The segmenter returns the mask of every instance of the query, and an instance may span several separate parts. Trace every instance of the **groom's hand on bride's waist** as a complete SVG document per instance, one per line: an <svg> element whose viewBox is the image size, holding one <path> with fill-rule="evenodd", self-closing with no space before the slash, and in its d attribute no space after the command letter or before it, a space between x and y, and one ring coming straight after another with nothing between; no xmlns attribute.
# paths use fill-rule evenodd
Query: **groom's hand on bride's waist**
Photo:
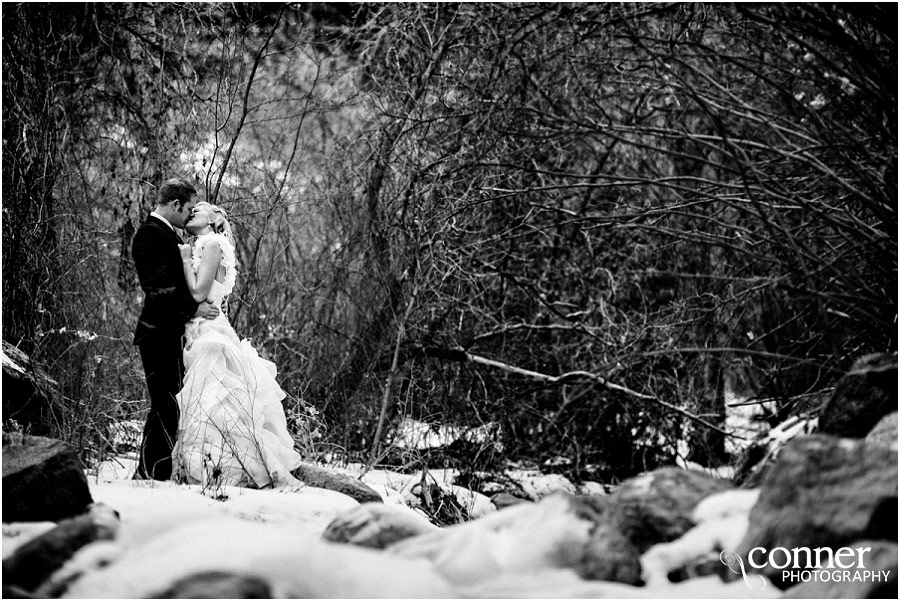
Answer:
<svg viewBox="0 0 900 601"><path fill-rule="evenodd" d="M204 319L215 319L221 312L218 306L207 300L199 304L194 317L200 317Z"/></svg>

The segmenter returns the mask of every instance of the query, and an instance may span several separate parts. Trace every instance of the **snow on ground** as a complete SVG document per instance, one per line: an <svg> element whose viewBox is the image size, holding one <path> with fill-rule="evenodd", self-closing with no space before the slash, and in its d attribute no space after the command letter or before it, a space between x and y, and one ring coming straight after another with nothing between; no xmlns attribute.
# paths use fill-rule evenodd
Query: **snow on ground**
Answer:
<svg viewBox="0 0 900 601"><path fill-rule="evenodd" d="M213 512L217 515L232 516L259 522L286 522L306 524L312 533L320 534L335 516L355 506L357 502L339 493L311 487L304 487L298 490L258 490L230 487L215 491L203 491L199 486L177 485L170 482L134 481L130 479L135 469L135 458L133 454L115 457L101 464L88 478L94 499L119 511L125 521L131 512L148 513L154 516L149 522L166 523L171 506L199 514ZM357 478L377 492L387 504L404 505L418 510L420 502L416 495L423 479L423 472L407 474L381 469L366 470L363 464L351 464L344 466L328 466L329 470ZM563 476L552 474L542 474L536 470L521 468L505 474L535 501L557 491L591 494L605 494L601 484L585 482L580 491ZM497 512L496 508L487 496L453 484L459 472L453 469L431 469L425 473L425 481L453 493L457 500L467 511L471 520ZM160 502L154 504L159 510L141 508L149 488Z"/></svg>
<svg viewBox="0 0 900 601"><path fill-rule="evenodd" d="M130 537L139 540L146 535L154 535L163 529L206 517L233 517L248 521L291 525L306 530L310 535L319 536L337 515L358 505L356 501L342 494L318 488L304 487L296 489L258 490L226 486L221 492L227 499L217 500L203 494L199 486L181 485L170 482L129 481L96 481L89 484L95 502L102 503L118 511L121 519L121 535L125 545Z"/></svg>
<svg viewBox="0 0 900 601"><path fill-rule="evenodd" d="M142 598L164 591L175 579L203 570L229 570L258 575L270 582L275 597L338 598L457 598L461 597L568 598L576 597L659 598L714 598L771 597L779 593L773 585L762 591L750 590L742 581L723 583L716 578L697 578L677 585L658 577L645 587L581 580L570 569L542 568L536 559L526 570L516 569L522 554L539 558L560 550L540 548L560 536L537 536L538 531L558 530L552 523L525 519L536 505L527 504L488 515L468 524L484 523L472 530L457 531L455 562L472 570L475 559L510 556L509 572L485 573L483 580L470 580L463 571L454 580L440 563L350 546L322 542L321 533L334 518L359 504L341 493L306 486L271 490L226 487L217 491L204 491L198 486L130 480L134 459L120 458L104 465L87 479L94 499L118 511L122 522L116 542L102 542L83 548L65 568L71 573L84 573L67 595L76 598ZM404 504L422 476L374 470L365 473L364 481L384 494L387 502ZM652 565L662 568L679 556L692 557L722 538L722 521L710 532L698 530L689 541L658 549ZM708 530L719 519L740 520L753 499L734 494L708 501L697 517ZM53 524L27 526L16 524L3 525L3 556ZM520 513L524 530L516 535L523 540L510 545L509 535L491 537L484 533L490 524L512 521L518 526ZM434 470L428 477L444 485L452 481L453 471ZM358 477L363 466L346 466L344 472ZM728 522L727 532L736 537L741 529ZM445 540L437 548L449 546Z"/></svg>
<svg viewBox="0 0 900 601"><path fill-rule="evenodd" d="M287 524L318 538L335 516L359 505L354 499L340 493L313 487L286 488L273 490L259 490L237 487L225 487L216 491L202 491L201 486L129 479L134 470L134 459L121 457L102 464L97 474L88 476L88 483L94 501L108 506L118 512L121 520L119 539L123 545L128 546L186 523L208 518L235 518L256 523ZM32 524L5 524L3 530L3 557L8 556L15 548L54 526L50 521Z"/></svg>
<svg viewBox="0 0 900 601"><path fill-rule="evenodd" d="M388 443L399 448L422 450L436 448L449 445L457 440L464 440L483 443L496 440L495 431L498 425L490 423L474 428L468 428L444 424L430 424L406 417L402 419L389 437Z"/></svg>
<svg viewBox="0 0 900 601"><path fill-rule="evenodd" d="M557 474L542 474L535 470L521 470L510 477L533 499L539 499L544 497L555 491L560 490L573 494L576 493L576 488L569 480L562 476Z"/></svg>
<svg viewBox="0 0 900 601"><path fill-rule="evenodd" d="M360 480L381 494L385 502L396 499L398 494L404 504L415 505L417 502L413 494L421 484L424 475L420 472L413 474L401 474L396 472L381 470L373 470L366 473ZM458 474L458 470L446 469L428 470L424 480L430 485L436 485L448 492L452 492L461 506L466 509L470 518L477 518L496 511L495 507L487 496L453 484L454 480ZM362 466L351 467L345 472L355 477L362 473Z"/></svg>
<svg viewBox="0 0 900 601"><path fill-rule="evenodd" d="M255 521L301 520L321 532L335 515L354 506L356 502L342 494L306 486L298 490L257 490L229 487L221 491L202 491L199 486L177 485L167 482L137 481L129 480L136 464L133 456L119 456L103 463L89 479L94 499L122 512L120 507L129 508L139 503L146 489L151 488L166 499L164 505L181 502L185 508L221 511L223 515L254 516ZM416 507L419 502L415 495L423 479L422 472L406 474L380 469L365 471L365 465L351 464L343 467L329 466L329 470L356 478L361 476L360 480L378 493L386 503ZM425 481L453 494L473 520L497 511L487 496L453 484L459 471L451 469L433 469L426 472ZM533 499L539 499L555 491L576 492L574 486L562 476L541 474L535 470L518 470L507 475L520 484ZM227 499L213 500L222 493ZM289 515L279 517L286 510ZM287 497L275 501L278 496Z"/></svg>
<svg viewBox="0 0 900 601"><path fill-rule="evenodd" d="M319 535L336 515L358 505L356 501L340 493L312 487L289 488L274 490L257 490L234 487L204 491L197 485L177 485L170 482L138 481L129 480L134 471L135 460L131 457L121 456L101 464L95 475L89 476L89 482L95 501L104 503L122 512L140 505L148 489L152 489L163 507L179 506L187 510L210 511L265 522L305 522ZM328 466L329 470L356 478L363 474L361 481L377 492L387 504L414 506L419 502L413 493L422 482L422 473L404 474L387 470L366 470L362 464L352 464L344 467ZM426 481L454 494L473 519L497 511L489 498L479 493L451 484L459 472L455 470L437 469L427 471Z"/></svg>
<svg viewBox="0 0 900 601"><path fill-rule="evenodd" d="M227 572L252 575L267 582L274 598L375 598L450 597L454 592L425 561L409 561L376 551L355 546L330 544L289 522L281 524L259 523L228 517L212 518L207 516L129 544L99 543L83 548L68 566L69 570L84 573L65 594L69 598L147 598L152 595L164 595L176 581L200 573Z"/></svg>

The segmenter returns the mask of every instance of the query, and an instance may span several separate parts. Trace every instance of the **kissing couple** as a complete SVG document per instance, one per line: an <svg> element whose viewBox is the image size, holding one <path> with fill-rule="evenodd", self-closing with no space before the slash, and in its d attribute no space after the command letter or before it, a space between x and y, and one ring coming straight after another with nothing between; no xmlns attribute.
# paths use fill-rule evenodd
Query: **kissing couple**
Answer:
<svg viewBox="0 0 900 601"><path fill-rule="evenodd" d="M225 210L206 202L196 202L196 187L181 178L168 179L159 189L155 208L133 237L132 253L144 299L133 342L139 349L150 399L150 409L143 432L135 479L176 480L211 487L226 485L265 488L300 484L291 474L302 460L294 449L281 401L287 396L276 381L276 365L260 357L248 340L239 339L223 310L237 278L234 240ZM191 244L182 244L176 227L195 237Z"/></svg>

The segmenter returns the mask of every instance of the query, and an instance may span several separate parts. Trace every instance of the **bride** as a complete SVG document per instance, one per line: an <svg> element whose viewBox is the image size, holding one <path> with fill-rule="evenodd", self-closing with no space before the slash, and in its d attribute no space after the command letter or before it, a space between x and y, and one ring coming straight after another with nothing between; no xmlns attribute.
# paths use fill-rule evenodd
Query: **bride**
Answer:
<svg viewBox="0 0 900 601"><path fill-rule="evenodd" d="M173 451L174 473L187 481L213 487L228 485L263 488L299 484L290 472L301 464L301 456L294 450L281 401L286 395L275 380L276 368L273 363L260 357L247 339L240 340L224 312L211 320L196 318L187 323L184 357L185 373L182 390L177 396L180 413L177 439ZM207 299L219 307L235 285L236 261L230 226L222 208L201 201L193 209L185 225L186 230L197 237L192 245L180 245L185 276L192 295L199 302Z"/></svg>

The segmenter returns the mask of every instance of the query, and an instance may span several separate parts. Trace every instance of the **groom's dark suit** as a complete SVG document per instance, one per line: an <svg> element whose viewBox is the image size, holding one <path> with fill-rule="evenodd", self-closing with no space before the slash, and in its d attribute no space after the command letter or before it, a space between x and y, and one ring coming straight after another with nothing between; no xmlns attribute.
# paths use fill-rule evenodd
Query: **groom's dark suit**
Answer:
<svg viewBox="0 0 900 601"><path fill-rule="evenodd" d="M172 228L152 214L137 231L132 246L132 254L145 298L133 341L139 348L146 378L151 408L144 428L137 477L165 480L170 478L172 470L171 456L178 425L178 409L175 395L181 390L184 370L182 358L183 336L186 323L193 317L198 305L191 296L184 277L181 256L177 246L181 241Z"/></svg>

